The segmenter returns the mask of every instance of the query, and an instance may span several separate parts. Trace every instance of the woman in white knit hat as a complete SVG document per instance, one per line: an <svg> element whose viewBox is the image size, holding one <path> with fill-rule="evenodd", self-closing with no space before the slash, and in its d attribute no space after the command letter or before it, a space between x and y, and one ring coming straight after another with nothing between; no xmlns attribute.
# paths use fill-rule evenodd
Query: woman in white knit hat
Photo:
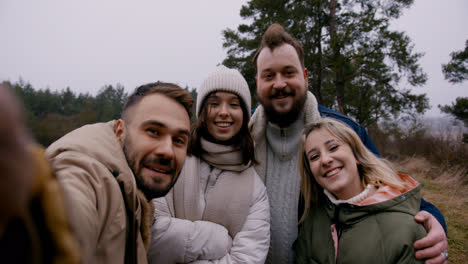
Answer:
<svg viewBox="0 0 468 264"><path fill-rule="evenodd" d="M190 149L192 156L187 158L178 181L167 197L155 199L156 217L152 232L153 236L148 255L151 263L264 263L268 252L270 241L269 206L265 186L252 166L255 162L253 140L248 129L251 106L251 97L247 82L238 71L221 65L206 78L198 90L196 113L198 119L192 130Z"/></svg>

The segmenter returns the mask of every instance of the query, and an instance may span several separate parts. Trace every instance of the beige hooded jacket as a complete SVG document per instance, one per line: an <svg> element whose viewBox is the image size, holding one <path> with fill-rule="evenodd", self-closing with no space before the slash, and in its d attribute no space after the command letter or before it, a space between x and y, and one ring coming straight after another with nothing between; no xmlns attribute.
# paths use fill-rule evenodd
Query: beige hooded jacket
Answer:
<svg viewBox="0 0 468 264"><path fill-rule="evenodd" d="M152 204L147 201L142 193L137 189L134 175L128 165L120 144L114 133L115 120L110 122L83 126L69 133L51 145L46 151L46 155L50 160L59 182L63 187L68 208L71 213L72 228L77 237L81 247L83 263L147 263L146 250L149 244L154 211Z"/></svg>

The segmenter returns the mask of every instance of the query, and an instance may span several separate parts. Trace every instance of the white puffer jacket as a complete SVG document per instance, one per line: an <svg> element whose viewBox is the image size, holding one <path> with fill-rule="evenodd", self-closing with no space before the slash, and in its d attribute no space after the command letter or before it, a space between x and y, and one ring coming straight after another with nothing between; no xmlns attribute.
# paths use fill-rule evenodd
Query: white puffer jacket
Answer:
<svg viewBox="0 0 468 264"><path fill-rule="evenodd" d="M215 223L201 220L197 221L175 218L173 205L166 199L172 195L170 193L164 198L155 199L155 222L152 228L152 240L148 253L149 263L157 264L174 263L215 263L219 264L238 263L264 263L268 252L270 241L270 222L269 205L265 186L259 177L255 172L253 192L247 217L240 231L231 239L225 227ZM203 211L205 207L205 196L215 184L221 171L213 168L202 161L200 165L200 196L198 207ZM187 163L196 157L188 157Z"/></svg>

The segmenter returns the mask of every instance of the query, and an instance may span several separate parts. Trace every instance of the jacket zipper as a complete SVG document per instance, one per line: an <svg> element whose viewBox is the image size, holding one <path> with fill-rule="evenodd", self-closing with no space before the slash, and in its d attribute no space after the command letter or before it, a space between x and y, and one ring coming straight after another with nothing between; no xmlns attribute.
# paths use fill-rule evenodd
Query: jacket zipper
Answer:
<svg viewBox="0 0 468 264"><path fill-rule="evenodd" d="M343 227L342 223L339 220L339 215L340 207L341 206L337 205L335 211L334 210L334 215L335 227L337 232L338 240L339 242L342 233Z"/></svg>

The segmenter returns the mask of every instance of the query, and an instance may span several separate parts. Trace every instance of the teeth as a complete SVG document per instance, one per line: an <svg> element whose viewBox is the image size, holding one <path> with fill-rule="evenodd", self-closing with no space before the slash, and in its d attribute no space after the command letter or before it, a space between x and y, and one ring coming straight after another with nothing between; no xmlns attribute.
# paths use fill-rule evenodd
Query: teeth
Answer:
<svg viewBox="0 0 468 264"><path fill-rule="evenodd" d="M334 175L338 173L339 172L339 168L336 168L331 171L327 173L326 173L325 177L329 177Z"/></svg>
<svg viewBox="0 0 468 264"><path fill-rule="evenodd" d="M216 123L217 126L222 127L227 127L231 125L230 123Z"/></svg>
<svg viewBox="0 0 468 264"><path fill-rule="evenodd" d="M151 168L151 170L161 173L169 173L165 170L162 170L155 168Z"/></svg>

